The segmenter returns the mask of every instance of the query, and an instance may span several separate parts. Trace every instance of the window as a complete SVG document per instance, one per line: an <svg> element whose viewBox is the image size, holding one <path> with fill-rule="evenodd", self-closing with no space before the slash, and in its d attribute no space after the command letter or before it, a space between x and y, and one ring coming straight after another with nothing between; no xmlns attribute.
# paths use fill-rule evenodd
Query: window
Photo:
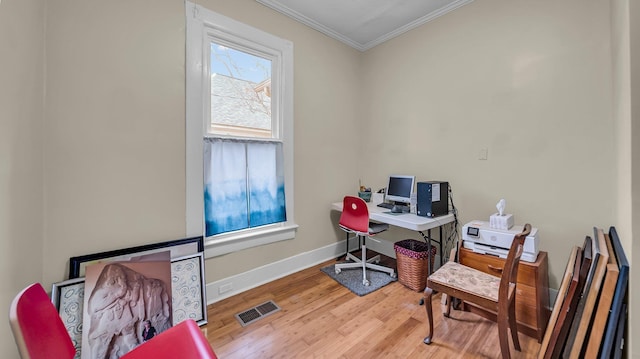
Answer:
<svg viewBox="0 0 640 359"><path fill-rule="evenodd" d="M296 227L293 215L293 47L291 43L188 2L186 6L187 29L186 78L186 157L187 200L186 207L187 235L205 235L205 253L209 257L277 241L294 238Z"/></svg>

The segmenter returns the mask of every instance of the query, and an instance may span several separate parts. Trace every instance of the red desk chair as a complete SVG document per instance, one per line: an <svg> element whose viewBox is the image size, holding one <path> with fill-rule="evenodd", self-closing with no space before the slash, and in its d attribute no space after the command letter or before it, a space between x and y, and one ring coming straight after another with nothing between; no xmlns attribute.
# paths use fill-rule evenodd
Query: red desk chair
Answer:
<svg viewBox="0 0 640 359"><path fill-rule="evenodd" d="M56 309L40 283L34 283L19 293L12 302L9 314L10 323L19 352L23 359L43 359L47 358L70 359L74 357L76 352L71 339ZM195 359L213 359L217 358L206 338L196 323L192 320L186 320L159 334L151 340L137 347L123 356L122 359L170 358Z"/></svg>
<svg viewBox="0 0 640 359"><path fill-rule="evenodd" d="M373 223L369 222L369 212L365 201L359 197L345 196L343 200L343 209L339 223L340 228L348 233L354 233L358 239L362 241L362 253L360 259L348 252L346 258L353 262L341 263L335 264L335 270L336 274L340 273L342 269L351 268L362 268L363 276L363 283L366 287L370 284L365 273L367 268L388 273L392 278L396 277L394 269L375 264L380 262L380 255L367 259L366 252L366 238L373 236L388 229L388 224Z"/></svg>

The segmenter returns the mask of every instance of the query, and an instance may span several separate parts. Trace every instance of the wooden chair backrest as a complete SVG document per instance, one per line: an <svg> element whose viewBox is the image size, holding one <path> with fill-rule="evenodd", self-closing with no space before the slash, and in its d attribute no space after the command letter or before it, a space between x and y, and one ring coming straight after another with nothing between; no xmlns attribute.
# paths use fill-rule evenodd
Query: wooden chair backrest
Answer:
<svg viewBox="0 0 640 359"><path fill-rule="evenodd" d="M504 301L508 297L509 289L512 284L515 285L517 278L518 269L520 258L523 252L524 241L531 231L531 225L527 223L524 226L522 232L516 235L512 243L508 253L502 273L501 278L498 297L500 302Z"/></svg>

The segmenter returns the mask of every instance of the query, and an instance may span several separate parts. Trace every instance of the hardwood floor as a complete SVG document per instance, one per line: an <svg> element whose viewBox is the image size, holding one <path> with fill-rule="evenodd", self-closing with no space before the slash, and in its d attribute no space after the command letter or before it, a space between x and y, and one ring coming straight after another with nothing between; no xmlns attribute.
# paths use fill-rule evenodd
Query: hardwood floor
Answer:
<svg viewBox="0 0 640 359"><path fill-rule="evenodd" d="M336 262L329 261L213 304L208 307L208 325L201 327L220 358L461 358L500 358L500 352L496 324L471 313L452 310L451 318L443 318L440 308L440 294L434 295L434 333L432 345L423 344L427 329L427 318L424 306L418 305L422 294L409 289L398 282L394 282L374 292L362 297L357 296L325 274L319 269ZM273 301L282 309L242 328L234 315L269 300ZM535 358L540 346L535 339L519 334L522 352L516 352L511 344L513 358ZM396 266L393 259L384 257L382 264Z"/></svg>

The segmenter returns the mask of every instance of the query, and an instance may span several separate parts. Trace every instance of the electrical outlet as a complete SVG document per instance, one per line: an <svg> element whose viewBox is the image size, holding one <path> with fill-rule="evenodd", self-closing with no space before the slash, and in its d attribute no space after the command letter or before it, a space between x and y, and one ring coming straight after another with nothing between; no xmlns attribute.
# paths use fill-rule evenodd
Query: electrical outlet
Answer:
<svg viewBox="0 0 640 359"><path fill-rule="evenodd" d="M486 148L481 148L479 151L478 155L478 159L481 160L487 160L488 158L488 149Z"/></svg>
<svg viewBox="0 0 640 359"><path fill-rule="evenodd" d="M222 294L231 291L233 288L233 284L231 283L227 283L222 285L219 287L219 294Z"/></svg>

